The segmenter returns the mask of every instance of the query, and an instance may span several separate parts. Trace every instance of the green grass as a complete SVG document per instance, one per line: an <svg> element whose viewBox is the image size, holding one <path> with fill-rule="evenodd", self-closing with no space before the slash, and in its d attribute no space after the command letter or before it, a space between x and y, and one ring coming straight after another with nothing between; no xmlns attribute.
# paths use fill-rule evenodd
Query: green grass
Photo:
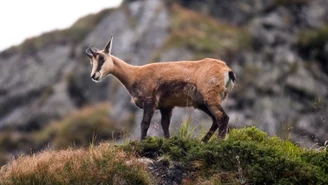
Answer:
<svg viewBox="0 0 328 185"><path fill-rule="evenodd" d="M195 127L191 128L191 119L190 114L187 119L187 120L184 121L181 125L179 130L177 134L178 137L186 139L191 139L195 129L197 128Z"/></svg>
<svg viewBox="0 0 328 185"><path fill-rule="evenodd" d="M328 159L327 151L318 152L301 148L286 140L282 140L277 137L268 137L266 133L260 131L254 127L241 129L232 129L226 140L212 139L208 144L201 144L199 139L188 139L181 137L175 136L167 140L160 138L148 138L142 142L133 142L123 147L128 152L135 152L140 156L156 158L163 156L182 163L183 168L195 179L190 181L215 183L252 184L285 184L328 184L328 176L327 169Z"/></svg>

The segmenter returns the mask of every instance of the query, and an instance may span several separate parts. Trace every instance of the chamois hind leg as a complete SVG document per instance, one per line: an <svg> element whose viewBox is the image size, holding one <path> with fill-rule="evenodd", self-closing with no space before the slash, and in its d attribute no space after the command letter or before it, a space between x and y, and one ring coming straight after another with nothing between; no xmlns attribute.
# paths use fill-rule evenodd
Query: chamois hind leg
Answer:
<svg viewBox="0 0 328 185"><path fill-rule="evenodd" d="M144 105L143 107L144 111L142 120L141 125L141 140L142 140L146 137L148 129L150 125L151 120L154 114L155 108L155 104L153 99L149 98L144 101Z"/></svg>
<svg viewBox="0 0 328 185"><path fill-rule="evenodd" d="M210 116L213 122L212 121L212 125L206 135L202 138L202 142L206 143L212 136L217 129L218 127L218 125L215 118L209 110L206 105L202 105L197 108L201 110L204 112L209 116Z"/></svg>
<svg viewBox="0 0 328 185"><path fill-rule="evenodd" d="M219 128L218 135L221 138L225 138L227 130L228 123L229 121L229 117L225 112L220 104L211 104L213 105L208 105L208 107L209 111L213 114L215 118Z"/></svg>
<svg viewBox="0 0 328 185"><path fill-rule="evenodd" d="M164 134L165 139L170 137L169 129L170 121L172 114L172 108L161 108L160 110L162 118L161 116L161 123Z"/></svg>

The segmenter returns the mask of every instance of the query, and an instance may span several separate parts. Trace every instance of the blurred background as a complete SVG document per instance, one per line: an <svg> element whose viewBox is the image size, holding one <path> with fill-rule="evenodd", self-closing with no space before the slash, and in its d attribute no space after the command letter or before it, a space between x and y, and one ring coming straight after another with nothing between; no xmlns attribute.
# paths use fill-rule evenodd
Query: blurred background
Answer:
<svg viewBox="0 0 328 185"><path fill-rule="evenodd" d="M208 57L224 60L233 70L237 77L237 83L233 91L222 105L230 117L230 128L254 125L270 135L292 140L300 146L310 148L321 146L328 138L327 120L328 116L328 1L324 0L183 0L125 0L123 1L107 1L114 4L109 4L93 1L98 7L91 6L89 2L80 1L76 4L56 3L64 16L49 12L53 17L47 18L45 9L52 4L41 4L34 10L30 8L30 13L47 20L43 23L34 18L26 19L16 11L20 18L16 21L12 19L2 19L8 33L1 37L1 42L6 40L6 44L1 45L0 62L0 165L18 155L35 152L49 148L60 149L85 146L105 140L138 139L142 112L130 103L130 98L124 87L113 77L96 84L90 78L91 65L84 53L85 48L91 44L102 49L112 33L114 37L112 54L135 66L154 62L184 60L196 60ZM211 125L210 119L203 113L197 110L176 108L173 113L171 132L176 132L182 123L191 120L191 126L200 134ZM156 111L148 135L161 136L162 130L159 123L160 115ZM34 7L38 5L28 4L23 8ZM29 32L29 27L33 27L36 32ZM15 35L27 40L21 42ZM85 15L72 24L75 18ZM49 23L49 27L40 27ZM18 28L13 27L18 24Z"/></svg>

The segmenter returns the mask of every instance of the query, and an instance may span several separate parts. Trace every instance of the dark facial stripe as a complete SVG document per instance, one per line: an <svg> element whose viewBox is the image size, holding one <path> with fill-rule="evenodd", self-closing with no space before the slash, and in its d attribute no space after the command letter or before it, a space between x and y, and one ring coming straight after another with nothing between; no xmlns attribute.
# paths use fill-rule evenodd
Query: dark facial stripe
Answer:
<svg viewBox="0 0 328 185"><path fill-rule="evenodd" d="M105 61L104 59L106 58L102 55L100 54L98 54L97 58L98 62L97 71L101 71L100 70Z"/></svg>

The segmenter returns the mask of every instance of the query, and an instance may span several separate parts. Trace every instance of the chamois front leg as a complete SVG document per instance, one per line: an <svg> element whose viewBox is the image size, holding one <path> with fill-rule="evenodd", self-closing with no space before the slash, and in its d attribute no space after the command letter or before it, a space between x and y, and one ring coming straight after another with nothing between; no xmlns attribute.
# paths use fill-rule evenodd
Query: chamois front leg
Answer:
<svg viewBox="0 0 328 185"><path fill-rule="evenodd" d="M169 129L170 121L172 114L172 109L171 107L169 108L161 108L160 111L162 116L161 121L162 128L164 133L164 137L167 138L171 137L170 136Z"/></svg>
<svg viewBox="0 0 328 185"><path fill-rule="evenodd" d="M146 98L145 102L144 100L144 105L143 107L144 111L142 120L141 125L141 140L142 140L146 137L148 129L150 125L151 120L154 114L155 108L155 104L153 99L151 98Z"/></svg>

